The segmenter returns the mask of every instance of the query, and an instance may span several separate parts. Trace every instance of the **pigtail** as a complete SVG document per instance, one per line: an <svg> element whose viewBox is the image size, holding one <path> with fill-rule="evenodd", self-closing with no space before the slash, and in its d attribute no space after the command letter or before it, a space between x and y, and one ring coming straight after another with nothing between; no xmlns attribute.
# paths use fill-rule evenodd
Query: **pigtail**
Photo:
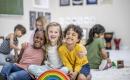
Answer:
<svg viewBox="0 0 130 80"><path fill-rule="evenodd" d="M89 39L87 40L87 44L84 46L86 46L93 42L93 40L96 32L97 35L98 34L106 32L105 31L105 30L104 26L103 26L99 24L96 24L90 29L89 34Z"/></svg>
<svg viewBox="0 0 130 80"><path fill-rule="evenodd" d="M89 39L87 41L86 45L84 46L86 46L93 42L94 33L94 29L92 27L89 32Z"/></svg>

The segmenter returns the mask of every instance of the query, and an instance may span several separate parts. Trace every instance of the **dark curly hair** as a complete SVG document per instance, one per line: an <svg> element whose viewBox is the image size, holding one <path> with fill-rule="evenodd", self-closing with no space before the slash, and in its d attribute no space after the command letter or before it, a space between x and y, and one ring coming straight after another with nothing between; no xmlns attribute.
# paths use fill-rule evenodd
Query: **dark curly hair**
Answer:
<svg viewBox="0 0 130 80"><path fill-rule="evenodd" d="M83 36L83 31L81 27L77 25L71 24L70 23L64 31L64 37L66 37L67 30L68 32L71 28L72 29L78 34L79 43Z"/></svg>

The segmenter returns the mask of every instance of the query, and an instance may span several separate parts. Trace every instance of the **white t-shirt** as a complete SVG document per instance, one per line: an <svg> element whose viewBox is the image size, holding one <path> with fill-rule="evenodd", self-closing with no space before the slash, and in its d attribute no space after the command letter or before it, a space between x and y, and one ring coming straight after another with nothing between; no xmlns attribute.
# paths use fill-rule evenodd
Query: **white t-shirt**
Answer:
<svg viewBox="0 0 130 80"><path fill-rule="evenodd" d="M57 45L55 46L48 46L47 51L48 58L48 62L53 65L53 68L59 68L63 65L59 56L57 49Z"/></svg>

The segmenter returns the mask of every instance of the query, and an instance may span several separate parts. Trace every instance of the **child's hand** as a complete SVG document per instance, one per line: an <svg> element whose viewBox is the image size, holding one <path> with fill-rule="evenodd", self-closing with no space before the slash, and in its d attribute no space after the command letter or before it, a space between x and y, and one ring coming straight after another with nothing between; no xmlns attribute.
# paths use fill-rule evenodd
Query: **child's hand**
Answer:
<svg viewBox="0 0 130 80"><path fill-rule="evenodd" d="M21 46L22 48L26 48L28 45L28 43L26 42L24 43L22 43Z"/></svg>
<svg viewBox="0 0 130 80"><path fill-rule="evenodd" d="M68 75L70 78L70 80L75 80L78 73L76 72L70 71Z"/></svg>
<svg viewBox="0 0 130 80"><path fill-rule="evenodd" d="M110 58L107 58L107 62L110 63L112 63Z"/></svg>
<svg viewBox="0 0 130 80"><path fill-rule="evenodd" d="M86 56L87 52L88 51L80 51L78 54L78 55L80 58L84 56Z"/></svg>

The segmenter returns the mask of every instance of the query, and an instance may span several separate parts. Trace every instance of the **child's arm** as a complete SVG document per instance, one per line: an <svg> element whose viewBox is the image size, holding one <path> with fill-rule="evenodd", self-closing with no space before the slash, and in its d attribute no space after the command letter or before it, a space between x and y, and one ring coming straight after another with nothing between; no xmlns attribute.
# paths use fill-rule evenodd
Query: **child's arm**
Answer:
<svg viewBox="0 0 130 80"><path fill-rule="evenodd" d="M87 53L87 51L79 51L78 54L78 55L81 59L84 55L85 57Z"/></svg>
<svg viewBox="0 0 130 80"><path fill-rule="evenodd" d="M3 39L4 41L4 36L0 36L0 39Z"/></svg>
<svg viewBox="0 0 130 80"><path fill-rule="evenodd" d="M65 66L71 71L73 71L73 68L71 64L70 65L70 61L66 58L66 53L64 52L65 51L59 48L58 50L60 58L64 66Z"/></svg>
<svg viewBox="0 0 130 80"><path fill-rule="evenodd" d="M16 62L19 63L22 57L24 50L24 48L21 48L19 55L18 54Z"/></svg>
<svg viewBox="0 0 130 80"><path fill-rule="evenodd" d="M86 46L84 46L80 44L79 48L77 49L79 50L78 55L81 59L82 57L87 55L87 51L85 47Z"/></svg>
<svg viewBox="0 0 130 80"><path fill-rule="evenodd" d="M8 36L10 40L10 48L17 49L15 50L20 50L20 48L18 46L14 45L14 34L12 33L10 34L8 35L10 36Z"/></svg>
<svg viewBox="0 0 130 80"><path fill-rule="evenodd" d="M106 59L108 63L111 63L111 59L109 58L107 53L105 49L101 49L101 55L102 59Z"/></svg>
<svg viewBox="0 0 130 80"><path fill-rule="evenodd" d="M15 56L14 54L15 62L18 60L18 51L16 50L14 50Z"/></svg>
<svg viewBox="0 0 130 80"><path fill-rule="evenodd" d="M78 54L77 56L76 54L75 63L74 71L79 72L81 68L83 65L88 63L88 60L86 54L87 54L87 50L86 50L85 46L81 45L83 44L79 44L76 46L76 50ZM79 52L83 53L82 54L82 56L79 56Z"/></svg>
<svg viewBox="0 0 130 80"><path fill-rule="evenodd" d="M101 50L101 55L102 59L107 59L108 57L108 55L105 49L103 47Z"/></svg>

